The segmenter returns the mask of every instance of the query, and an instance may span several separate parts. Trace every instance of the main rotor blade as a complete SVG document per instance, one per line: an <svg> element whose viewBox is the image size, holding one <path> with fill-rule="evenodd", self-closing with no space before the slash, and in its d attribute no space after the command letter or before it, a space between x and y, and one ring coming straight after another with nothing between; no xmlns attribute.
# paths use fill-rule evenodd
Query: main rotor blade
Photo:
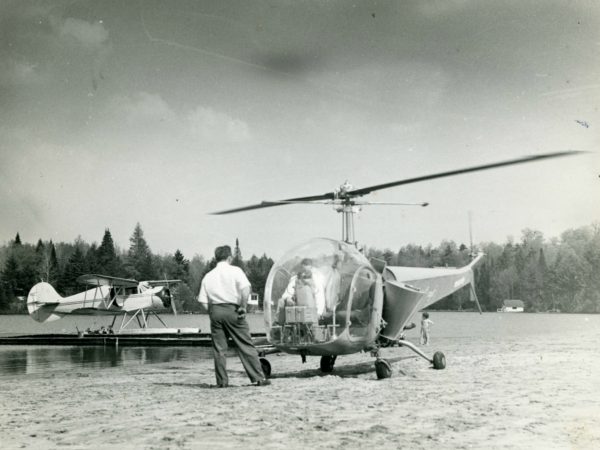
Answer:
<svg viewBox="0 0 600 450"><path fill-rule="evenodd" d="M429 180L457 175L507 166L525 163L566 156L571 156L579 154L586 153L582 151L564 151L559 152L536 155L515 159L477 166L449 171L391 182L372 186L354 190L348 192L348 196L362 196L377 190L385 189L401 185L409 184Z"/></svg>
<svg viewBox="0 0 600 450"><path fill-rule="evenodd" d="M381 202L359 201L354 201L353 204L360 206L380 205L393 206L416 206L425 207L429 205L429 203L427 202L411 203L389 202Z"/></svg>
<svg viewBox="0 0 600 450"><path fill-rule="evenodd" d="M252 205L226 210L211 213L209 214L216 215L220 215L234 213L251 210L270 207L289 204L308 203L315 203L322 204L318 201L327 200L334 200L334 193L333 192L320 195L275 201L264 201L259 204Z"/></svg>
<svg viewBox="0 0 600 450"><path fill-rule="evenodd" d="M507 166L532 162L553 158L565 156L571 156L579 154L587 153L582 151L564 151L560 152L536 155L510 160L467 168L455 170L391 182L345 192L341 194L340 198L361 197L374 191L412 183L457 175ZM336 193L329 192L324 194L274 201L264 201L258 204L215 212L208 213L214 215L221 215L277 206L298 203L311 203L326 200L336 200Z"/></svg>

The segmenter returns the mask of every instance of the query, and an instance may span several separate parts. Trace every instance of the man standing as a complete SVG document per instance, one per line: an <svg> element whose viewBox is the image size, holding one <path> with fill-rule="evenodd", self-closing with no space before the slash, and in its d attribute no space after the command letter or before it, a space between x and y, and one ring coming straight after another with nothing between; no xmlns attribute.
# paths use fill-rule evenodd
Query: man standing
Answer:
<svg viewBox="0 0 600 450"><path fill-rule="evenodd" d="M227 338L231 337L237 348L237 352L249 378L257 386L269 385L270 381L266 379L261 366L257 351L252 342L248 324L246 320L246 307L250 292L250 283L241 268L230 265L232 258L231 248L226 245L215 248L215 258L217 262L217 266L207 274L202 281L199 298L199 302L207 305L210 319L216 379L218 387L228 387L228 377L226 367Z"/></svg>

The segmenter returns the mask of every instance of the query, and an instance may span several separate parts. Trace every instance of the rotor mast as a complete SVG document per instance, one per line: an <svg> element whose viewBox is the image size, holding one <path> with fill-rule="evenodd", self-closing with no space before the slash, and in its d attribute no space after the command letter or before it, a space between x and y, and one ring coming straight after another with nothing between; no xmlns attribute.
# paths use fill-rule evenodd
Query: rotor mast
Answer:
<svg viewBox="0 0 600 450"><path fill-rule="evenodd" d="M342 214L342 240L349 244L356 245L354 222L354 215L360 211L360 207L353 200L353 196L348 193L353 189L353 186L346 181L345 183L341 185L338 189L334 190L334 201L339 200L334 209L338 212Z"/></svg>
<svg viewBox="0 0 600 450"><path fill-rule="evenodd" d="M355 236L354 219L354 215L359 211L359 207L355 205L350 202L348 202L335 209L342 214L342 240L347 243L356 245Z"/></svg>

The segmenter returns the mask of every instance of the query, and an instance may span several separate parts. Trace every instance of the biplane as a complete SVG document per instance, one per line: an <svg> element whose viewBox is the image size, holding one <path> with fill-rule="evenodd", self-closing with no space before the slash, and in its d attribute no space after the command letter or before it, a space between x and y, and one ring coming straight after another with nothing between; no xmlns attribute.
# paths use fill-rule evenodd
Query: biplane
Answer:
<svg viewBox="0 0 600 450"><path fill-rule="evenodd" d="M176 310L170 287L181 280L154 280L138 282L137 280L91 274L78 277L77 282L92 287L84 291L64 298L58 294L51 284L44 282L38 283L31 288L27 298L28 311L32 318L39 322L48 322L57 320L69 314L84 315L96 315L113 316L113 321L109 328L114 329L116 319L120 316L122 320L118 332L129 326L135 320L140 329L148 329L149 317L154 317L165 327L167 326L157 313L171 309L175 315Z"/></svg>
<svg viewBox="0 0 600 450"><path fill-rule="evenodd" d="M273 265L267 279L263 304L268 342L279 351L300 355L304 363L309 355L321 356L320 367L323 373L333 372L336 357L362 351L369 352L375 357L375 369L378 378L389 378L393 372L390 363L380 355L382 348L398 345L408 348L431 363L435 369L444 369L446 365L445 355L438 351L430 358L416 345L403 338L404 331L411 326L409 320L414 313L427 307L469 285L471 297L481 311L474 287L474 267L483 259L483 254L473 255L472 262L461 268L388 267L384 261L367 258L359 249L354 237L354 215L365 205L415 205L424 207L429 203L381 203L362 201L361 197L374 191L412 183L582 153L575 150L531 156L386 183L355 190L347 181L334 191L323 194L273 201L264 201L258 204L221 211L212 214L228 214L281 205L300 204L319 204L332 205L336 211L342 214L342 240L320 238L310 240L291 249ZM261 361L265 375L271 374L271 366L263 353Z"/></svg>

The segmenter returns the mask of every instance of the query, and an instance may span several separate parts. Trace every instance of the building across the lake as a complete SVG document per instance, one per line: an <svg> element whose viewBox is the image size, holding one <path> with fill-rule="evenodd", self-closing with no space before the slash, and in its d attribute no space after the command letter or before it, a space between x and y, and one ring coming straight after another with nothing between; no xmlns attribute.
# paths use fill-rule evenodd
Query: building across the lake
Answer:
<svg viewBox="0 0 600 450"><path fill-rule="evenodd" d="M508 299L503 301L503 303L502 307L497 309L497 312L524 312L524 303L520 300Z"/></svg>

